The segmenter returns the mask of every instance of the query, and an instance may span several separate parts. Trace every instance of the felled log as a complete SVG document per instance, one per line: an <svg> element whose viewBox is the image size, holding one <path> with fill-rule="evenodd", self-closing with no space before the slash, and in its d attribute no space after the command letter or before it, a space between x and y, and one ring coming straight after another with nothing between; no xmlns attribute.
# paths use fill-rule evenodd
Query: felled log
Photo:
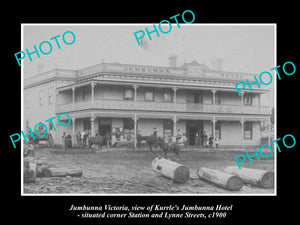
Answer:
<svg viewBox="0 0 300 225"><path fill-rule="evenodd" d="M44 164L37 164L36 175L36 177L45 177L48 171L48 165Z"/></svg>
<svg viewBox="0 0 300 225"><path fill-rule="evenodd" d="M36 178L35 173L33 170L24 170L23 173L23 179L24 183L34 183L36 182Z"/></svg>
<svg viewBox="0 0 300 225"><path fill-rule="evenodd" d="M24 183L34 183L36 180L36 162L35 162L33 157L25 157L23 161L23 179Z"/></svg>
<svg viewBox="0 0 300 225"><path fill-rule="evenodd" d="M225 168L225 172L238 176L246 183L260 187L265 188L273 188L274 186L274 172L265 170L254 169L246 168L242 168L240 169L236 166L229 166Z"/></svg>
<svg viewBox="0 0 300 225"><path fill-rule="evenodd" d="M199 178L214 184L218 186L229 190L236 191L240 190L243 186L243 181L237 176L222 172L222 171L211 169L203 167L200 167L197 172L197 174Z"/></svg>
<svg viewBox="0 0 300 225"><path fill-rule="evenodd" d="M161 157L156 157L152 162L152 170L157 173L166 177L173 180L173 182L178 183L185 183L189 178L190 172L189 174L189 169L185 166L180 164Z"/></svg>
<svg viewBox="0 0 300 225"><path fill-rule="evenodd" d="M35 155L34 147L30 145L31 146L24 146L23 156L26 157L34 157Z"/></svg>
<svg viewBox="0 0 300 225"><path fill-rule="evenodd" d="M81 169L75 168L63 167L57 168L53 167L47 167L43 169L43 173L45 177L65 177L67 176L78 177L82 176L83 173Z"/></svg>

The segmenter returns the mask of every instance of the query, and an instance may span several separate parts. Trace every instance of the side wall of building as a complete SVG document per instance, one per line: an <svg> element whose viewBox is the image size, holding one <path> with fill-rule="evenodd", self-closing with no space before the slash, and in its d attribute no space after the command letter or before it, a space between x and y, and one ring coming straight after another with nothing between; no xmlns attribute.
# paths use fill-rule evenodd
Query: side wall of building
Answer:
<svg viewBox="0 0 300 225"><path fill-rule="evenodd" d="M24 89L23 104L23 110L24 108L23 117L23 129L26 134L28 126L33 130L36 124L40 122L46 123L44 121L56 116L55 115L55 82L44 83L46 84L39 85Z"/></svg>

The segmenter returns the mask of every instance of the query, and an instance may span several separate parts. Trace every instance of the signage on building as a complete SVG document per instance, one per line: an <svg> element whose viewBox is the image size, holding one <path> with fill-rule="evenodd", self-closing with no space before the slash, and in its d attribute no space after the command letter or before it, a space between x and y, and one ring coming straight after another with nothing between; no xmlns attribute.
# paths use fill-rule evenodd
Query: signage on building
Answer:
<svg viewBox="0 0 300 225"><path fill-rule="evenodd" d="M130 71L134 71L149 72L164 73L170 73L169 69L167 68L153 68L149 67L133 66L126 66L124 70Z"/></svg>

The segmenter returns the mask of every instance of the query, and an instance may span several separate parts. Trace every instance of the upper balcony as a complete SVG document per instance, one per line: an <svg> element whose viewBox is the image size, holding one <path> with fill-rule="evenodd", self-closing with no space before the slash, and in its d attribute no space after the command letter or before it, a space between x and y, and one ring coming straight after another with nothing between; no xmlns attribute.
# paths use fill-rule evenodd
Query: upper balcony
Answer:
<svg viewBox="0 0 300 225"><path fill-rule="evenodd" d="M100 84L96 81L86 82L85 83L65 86L59 89L56 102L56 113L69 112L73 112L85 110L121 110L139 112L168 112L191 113L208 113L231 114L270 115L270 108L261 96L266 94L258 92L254 93L246 92L239 97L235 89L231 90L216 88L197 87L193 88L151 84L144 84L106 83L101 82Z"/></svg>
<svg viewBox="0 0 300 225"><path fill-rule="evenodd" d="M188 103L176 102L160 102L132 101L109 99L96 99L93 101L91 100L71 103L58 105L57 110L58 113L92 109L117 110L124 110L128 111L132 110L139 111L149 111L176 112L211 113L246 114L255 114L266 115L270 114L270 110L268 106L259 106L241 105L219 104L214 105L212 104Z"/></svg>

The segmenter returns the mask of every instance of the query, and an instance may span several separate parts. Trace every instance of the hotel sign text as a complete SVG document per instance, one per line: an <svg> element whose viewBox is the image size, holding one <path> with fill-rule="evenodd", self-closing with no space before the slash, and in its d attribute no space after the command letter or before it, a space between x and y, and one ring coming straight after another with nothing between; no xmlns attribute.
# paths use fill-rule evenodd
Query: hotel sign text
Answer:
<svg viewBox="0 0 300 225"><path fill-rule="evenodd" d="M134 71L149 72L164 73L170 73L169 69L161 68L152 68L148 67L134 66L126 66L124 70L129 71Z"/></svg>

